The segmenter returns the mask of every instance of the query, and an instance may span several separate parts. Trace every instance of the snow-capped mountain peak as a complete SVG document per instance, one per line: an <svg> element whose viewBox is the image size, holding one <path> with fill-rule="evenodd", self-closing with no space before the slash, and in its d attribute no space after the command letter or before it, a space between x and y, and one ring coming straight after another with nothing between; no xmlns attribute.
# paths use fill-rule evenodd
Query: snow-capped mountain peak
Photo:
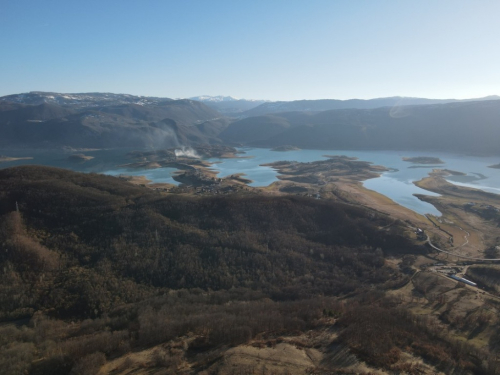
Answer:
<svg viewBox="0 0 500 375"><path fill-rule="evenodd" d="M202 96L190 97L189 99L198 101L207 102L223 102L231 101L235 101L239 100L230 96L218 96L200 95Z"/></svg>

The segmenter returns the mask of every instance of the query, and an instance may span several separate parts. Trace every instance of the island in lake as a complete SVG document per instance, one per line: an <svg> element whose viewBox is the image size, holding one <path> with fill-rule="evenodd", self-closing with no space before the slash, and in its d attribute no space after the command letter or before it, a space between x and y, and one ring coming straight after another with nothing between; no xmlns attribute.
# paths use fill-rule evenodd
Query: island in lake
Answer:
<svg viewBox="0 0 500 375"><path fill-rule="evenodd" d="M31 160L34 158L32 157L9 157L4 155L0 155L0 162L6 162L22 160Z"/></svg>
<svg viewBox="0 0 500 375"><path fill-rule="evenodd" d="M281 145L283 146L278 146L271 149L271 151L278 151L282 152L291 151L296 151L301 150L301 149L295 146L289 145Z"/></svg>
<svg viewBox="0 0 500 375"><path fill-rule="evenodd" d="M487 167L489 168L498 169L500 169L500 163L496 164L493 165Z"/></svg>
<svg viewBox="0 0 500 375"><path fill-rule="evenodd" d="M402 160L408 162L416 164L444 164L444 161L436 157L431 157L421 156L419 157L403 157Z"/></svg>

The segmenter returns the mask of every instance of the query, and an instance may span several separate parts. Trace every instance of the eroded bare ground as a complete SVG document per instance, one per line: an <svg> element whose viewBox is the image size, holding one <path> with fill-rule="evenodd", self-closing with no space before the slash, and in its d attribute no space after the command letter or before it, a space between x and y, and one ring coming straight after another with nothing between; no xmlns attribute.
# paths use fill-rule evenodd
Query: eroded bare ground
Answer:
<svg viewBox="0 0 500 375"><path fill-rule="evenodd" d="M480 349L496 351L498 345L495 328L499 323L500 299L497 295L491 294L479 288L469 286L451 279L443 273L423 270L416 273L409 284L399 289L388 293L394 296L405 306L416 315L426 316L430 325L446 332L452 337L471 344Z"/></svg>
<svg viewBox="0 0 500 375"><path fill-rule="evenodd" d="M262 333L246 344L230 347L225 346L204 351L204 336L191 334L154 347L129 353L121 357L109 360L99 371L98 375L163 374L191 374L216 375L249 374L394 374L444 374L450 372L435 367L414 352L414 348L402 348L394 362L386 370L369 365L360 358L354 345L348 346L345 339L339 339L346 328L333 317L324 317L317 328L303 333L276 334L272 332ZM479 352L497 351L499 344L495 327L499 324L500 298L473 287L466 286L439 273L427 270L434 263L425 257L419 256L410 260L410 266L415 272L410 281L402 287L387 292L394 308L411 312L415 319L420 319L428 331L435 332L436 340L448 339L466 343ZM401 259L388 259L395 266L399 266ZM362 331L362 335L371 333Z"/></svg>
<svg viewBox="0 0 500 375"><path fill-rule="evenodd" d="M191 336L141 351L131 353L106 363L99 371L98 375L165 374L200 374L204 375L261 374L287 374L291 375L308 374L389 374L393 372L375 368L362 361L346 346L337 341L338 331L333 318L325 327L299 335L281 336L272 338L266 337L257 338L246 344L228 348L221 348L209 352L193 353L188 349L197 338ZM412 369L413 373L426 374L443 374L434 367L426 363L421 359L403 351L398 362L394 363L394 368L402 368Z"/></svg>

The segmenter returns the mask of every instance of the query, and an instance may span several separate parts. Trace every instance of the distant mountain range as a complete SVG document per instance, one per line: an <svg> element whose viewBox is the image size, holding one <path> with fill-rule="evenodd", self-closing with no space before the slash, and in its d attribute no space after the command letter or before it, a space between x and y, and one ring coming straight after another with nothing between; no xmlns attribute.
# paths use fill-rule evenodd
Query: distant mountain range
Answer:
<svg viewBox="0 0 500 375"><path fill-rule="evenodd" d="M388 107L414 105L442 104L455 102L468 101L499 100L500 96L489 96L481 98L461 100L455 99L434 99L407 97L393 97L369 99L365 100L359 99L338 100L334 99L303 100L289 101L250 100L244 99L236 99L230 96L196 96L188 99L199 101L227 116L240 118L244 118L276 113L301 111L302 112L318 112L339 109L371 109L383 107Z"/></svg>
<svg viewBox="0 0 500 375"><path fill-rule="evenodd" d="M403 97L396 97L380 98L365 100L358 99L340 100L331 99L313 100L282 101L272 102L267 102L246 111L241 114L242 117L249 117L263 115L273 113L300 111L315 112L339 109L371 109L383 107L405 106L410 105L442 104L454 102L465 101L499 100L500 96L489 96L484 98L463 100L451 99L434 99Z"/></svg>
<svg viewBox="0 0 500 375"><path fill-rule="evenodd" d="M230 116L240 116L240 114L244 112L252 109L268 101L264 100L258 100L236 99L230 96L195 96L188 99L199 101L215 109L225 115Z"/></svg>
<svg viewBox="0 0 500 375"><path fill-rule="evenodd" d="M263 147L272 147L284 145L293 145L303 148L326 149L369 149L445 151L463 153L500 155L500 100L476 101L426 105L386 107L371 109L339 109L314 113L306 112L293 112L269 114L245 118L232 123L218 136L226 142Z"/></svg>
<svg viewBox="0 0 500 375"><path fill-rule="evenodd" d="M244 112L238 105L256 105L259 101L236 100L230 97L197 97L198 101L189 99L174 100L167 98L145 97L120 94L100 93L70 94L33 92L0 97L0 147L26 147L49 148L68 146L78 148L146 147L167 148L185 145L224 143L266 147L289 145L305 148L326 149L364 149L433 150L500 155L500 97L481 98L475 101L439 100L416 98L383 98L368 100L318 100L286 102L266 102ZM224 116L213 105L225 103L236 111L231 117Z"/></svg>
<svg viewBox="0 0 500 375"><path fill-rule="evenodd" d="M129 95L92 93L80 94L67 94L33 92L29 93L5 96L0 98L0 147L37 147L46 148L67 146L100 148L105 147L172 147L200 143L219 143L219 139L213 136L221 131L230 122L218 112L200 102L191 100L175 100L164 98L141 97Z"/></svg>
<svg viewBox="0 0 500 375"><path fill-rule="evenodd" d="M48 104L53 104L63 106L70 106L74 108L81 108L111 105L129 104L146 105L154 105L168 101L172 101L172 99L166 98L150 97L136 96L125 94L101 93L71 93L67 94L48 92L33 91L28 93L16 94L0 97L0 102L6 102L27 104L31 105Z"/></svg>
<svg viewBox="0 0 500 375"><path fill-rule="evenodd" d="M209 96L205 95L203 96L199 96L187 98L189 99L204 102L232 102L240 100L229 96ZM249 101L253 101L251 100L246 100Z"/></svg>

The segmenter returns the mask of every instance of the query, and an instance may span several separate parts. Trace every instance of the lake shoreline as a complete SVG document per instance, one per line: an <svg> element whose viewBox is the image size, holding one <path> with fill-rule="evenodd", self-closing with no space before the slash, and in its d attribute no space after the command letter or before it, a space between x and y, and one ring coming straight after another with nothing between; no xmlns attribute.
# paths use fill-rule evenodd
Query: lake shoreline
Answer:
<svg viewBox="0 0 500 375"><path fill-rule="evenodd" d="M379 176L367 179L361 184L368 189L377 191L404 206L422 213L428 212L440 215L413 194L425 195L433 193L421 189L412 183L427 176L436 165L426 165L403 162L402 157L413 158L422 157L421 153L406 151L376 150L372 151L360 150L292 150L285 152L278 152L265 148L247 148L227 149L223 146L218 149L203 149L208 153L217 153L217 157L201 159L192 159L188 163L170 160L161 156L166 151L122 149L87 151L94 159L80 163L68 162L68 152L63 150L37 152L33 151L33 159L11 161L0 163L0 168L26 164L38 164L59 167L84 172L91 172L115 175L145 176L152 183L167 183L179 186L178 171L189 170L202 172L208 179L225 177L245 173L245 182L249 188L265 188L280 180L279 172L269 165L278 161L297 161L309 163L314 161L327 160L327 156L337 157L341 155L357 160L384 166L388 169ZM438 158L444 162L439 168L455 171L454 175L447 176L445 180L458 185L465 182L472 187L485 190L500 185L500 171L488 167L497 163L499 159L470 157L437 152L428 153L429 157ZM12 154L11 157L25 157L26 149ZM194 180L188 178L181 181L190 184ZM234 151L229 156L227 151ZM126 156L133 153L135 157ZM472 170L477 174L469 174ZM150 161L149 155L153 156Z"/></svg>

